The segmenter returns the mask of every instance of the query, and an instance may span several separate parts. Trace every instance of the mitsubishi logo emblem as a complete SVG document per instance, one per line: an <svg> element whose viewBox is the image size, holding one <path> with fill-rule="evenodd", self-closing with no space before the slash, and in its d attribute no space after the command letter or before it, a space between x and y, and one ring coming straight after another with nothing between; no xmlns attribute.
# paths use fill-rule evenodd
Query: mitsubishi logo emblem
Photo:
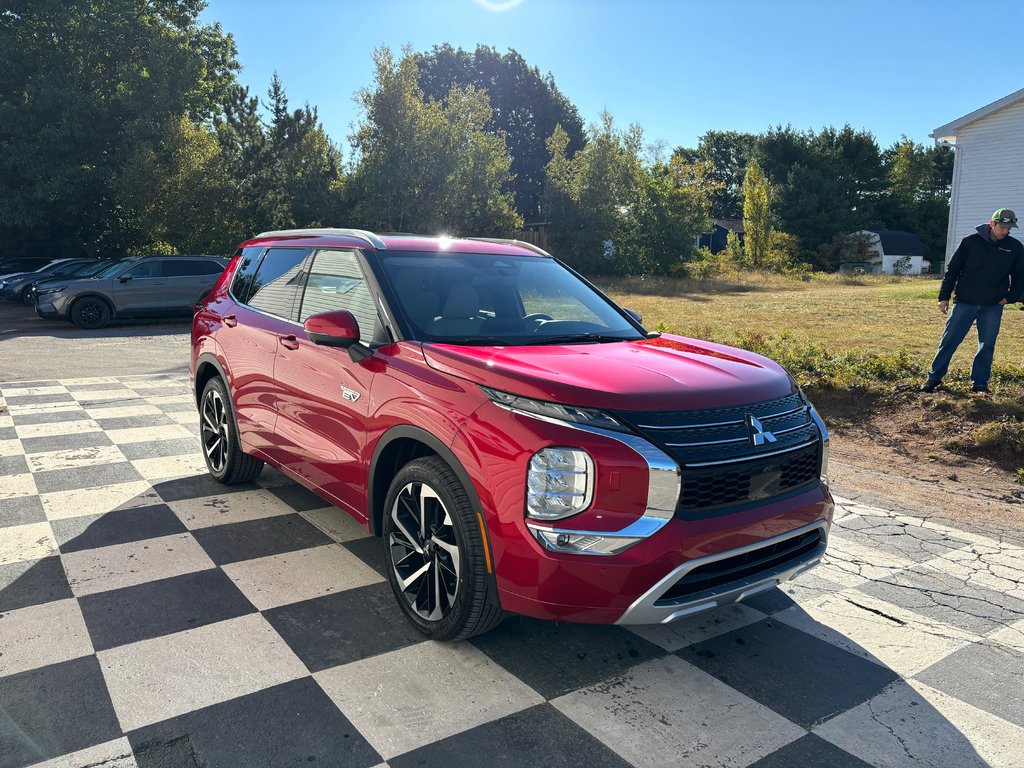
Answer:
<svg viewBox="0 0 1024 768"><path fill-rule="evenodd" d="M771 432L767 431L758 419L749 413L746 417L746 423L751 443L755 446L760 446L769 443L777 442L777 438Z"/></svg>

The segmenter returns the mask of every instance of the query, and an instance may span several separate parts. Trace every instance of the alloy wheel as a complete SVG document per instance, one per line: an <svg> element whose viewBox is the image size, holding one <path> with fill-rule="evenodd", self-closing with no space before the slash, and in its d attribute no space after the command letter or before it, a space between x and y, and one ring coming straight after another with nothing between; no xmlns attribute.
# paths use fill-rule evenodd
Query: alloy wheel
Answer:
<svg viewBox="0 0 1024 768"><path fill-rule="evenodd" d="M436 491L424 483L414 482L408 484L399 492L389 513L394 527L389 536L392 569L402 595L412 610L423 619L429 621L440 621L451 611L458 594L461 575L461 555L451 515Z"/></svg>
<svg viewBox="0 0 1024 768"><path fill-rule="evenodd" d="M203 402L201 424L201 440L210 469L216 474L222 474L225 470L228 459L230 426L228 420L226 404L217 389L212 388L207 391Z"/></svg>

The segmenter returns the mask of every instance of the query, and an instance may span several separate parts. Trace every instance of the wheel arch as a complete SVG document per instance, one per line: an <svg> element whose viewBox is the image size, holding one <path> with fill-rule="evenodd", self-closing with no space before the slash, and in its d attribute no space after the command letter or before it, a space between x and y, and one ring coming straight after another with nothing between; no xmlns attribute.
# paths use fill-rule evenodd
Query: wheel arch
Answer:
<svg viewBox="0 0 1024 768"><path fill-rule="evenodd" d="M82 300L91 298L96 299L104 303L109 310L111 319L115 318L117 315L113 302L108 297L101 293L90 291L75 296L68 304L68 317L74 310L75 306L79 304Z"/></svg>
<svg viewBox="0 0 1024 768"><path fill-rule="evenodd" d="M230 395L231 391L230 381L220 361L212 354L207 352L202 354L197 358L193 383L193 398L197 406L208 381L218 376L223 379Z"/></svg>
<svg viewBox="0 0 1024 768"><path fill-rule="evenodd" d="M418 427L410 425L401 425L392 428L383 435L376 445L371 462L371 470L368 485L368 512L371 532L377 536L381 535L385 501L391 482L404 465L416 458L432 455L436 455L447 463L459 480L466 492L478 521L481 525L486 547L490 550L489 536L481 502L468 472L452 450L434 435Z"/></svg>

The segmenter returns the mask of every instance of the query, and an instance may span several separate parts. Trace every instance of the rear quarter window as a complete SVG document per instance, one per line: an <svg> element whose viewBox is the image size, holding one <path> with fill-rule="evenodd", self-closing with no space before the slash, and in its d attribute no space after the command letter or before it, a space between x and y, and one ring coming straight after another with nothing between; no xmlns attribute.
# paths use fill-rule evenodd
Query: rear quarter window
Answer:
<svg viewBox="0 0 1024 768"><path fill-rule="evenodd" d="M303 284L305 275L303 269L308 249L270 248L259 263L248 287L248 305L264 312L290 320L294 319L294 309Z"/></svg>

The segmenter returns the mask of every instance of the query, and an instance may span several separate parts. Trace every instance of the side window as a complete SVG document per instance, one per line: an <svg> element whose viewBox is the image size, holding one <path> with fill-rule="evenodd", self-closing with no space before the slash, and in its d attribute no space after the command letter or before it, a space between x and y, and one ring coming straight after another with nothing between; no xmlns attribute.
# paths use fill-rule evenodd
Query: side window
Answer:
<svg viewBox="0 0 1024 768"><path fill-rule="evenodd" d="M214 263L208 261L193 259L176 259L165 262L165 276L170 277L175 277L205 275L217 274L220 271Z"/></svg>
<svg viewBox="0 0 1024 768"><path fill-rule="evenodd" d="M295 302L302 286L304 274L303 269L305 259L308 253L306 249L270 248L257 268L249 288L249 297L247 303L254 308L287 319L293 319Z"/></svg>
<svg viewBox="0 0 1024 768"><path fill-rule="evenodd" d="M373 339L377 332L378 319L374 301L356 255L351 251L325 251L316 252L303 297L299 320L303 322L312 315L335 310L348 310L353 314L359 324L361 340L365 343Z"/></svg>
<svg viewBox="0 0 1024 768"><path fill-rule="evenodd" d="M256 270L259 258L263 251L264 247L250 247L242 249L239 262L232 280L229 292L237 301L244 304L248 302L252 277Z"/></svg>
<svg viewBox="0 0 1024 768"><path fill-rule="evenodd" d="M133 280L140 279L156 278L164 276L163 268L164 260L147 260L136 265L126 272L125 275L130 275Z"/></svg>

